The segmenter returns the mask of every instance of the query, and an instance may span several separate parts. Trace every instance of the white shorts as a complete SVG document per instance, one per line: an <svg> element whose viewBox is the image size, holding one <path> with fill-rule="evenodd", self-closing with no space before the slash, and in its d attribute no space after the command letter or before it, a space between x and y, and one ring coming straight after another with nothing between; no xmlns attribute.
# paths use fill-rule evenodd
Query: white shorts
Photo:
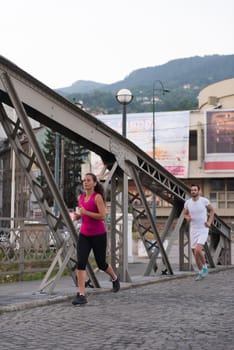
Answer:
<svg viewBox="0 0 234 350"><path fill-rule="evenodd" d="M191 248L194 249L198 243L199 244L204 245L206 243L208 236L209 230L208 228L204 228L202 229L190 232Z"/></svg>

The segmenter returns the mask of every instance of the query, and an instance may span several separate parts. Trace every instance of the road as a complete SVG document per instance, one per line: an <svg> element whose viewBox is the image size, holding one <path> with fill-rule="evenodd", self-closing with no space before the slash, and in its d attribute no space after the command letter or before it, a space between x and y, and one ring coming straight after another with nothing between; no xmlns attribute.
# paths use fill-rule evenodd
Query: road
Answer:
<svg viewBox="0 0 234 350"><path fill-rule="evenodd" d="M89 294L87 305L74 307L69 300L59 303L18 311L7 312L0 315L1 338L0 349L14 350L18 349L57 350L71 349L82 350L112 350L137 349L146 350L150 349L207 350L234 350L234 336L233 324L234 316L234 269L229 269L216 273L212 273L200 282L194 281L194 276L172 279L166 279L161 282L144 285L123 290L116 294L108 292Z"/></svg>

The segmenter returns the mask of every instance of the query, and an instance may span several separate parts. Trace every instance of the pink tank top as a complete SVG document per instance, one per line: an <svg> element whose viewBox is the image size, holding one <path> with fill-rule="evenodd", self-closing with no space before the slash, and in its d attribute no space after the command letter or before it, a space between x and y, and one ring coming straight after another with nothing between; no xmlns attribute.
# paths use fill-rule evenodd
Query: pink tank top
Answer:
<svg viewBox="0 0 234 350"><path fill-rule="evenodd" d="M105 225L103 220L97 220L90 217L86 215L82 215L82 219L80 231L83 235L89 236L100 235L106 233L106 230ZM95 202L95 198L97 194L95 191L86 203L85 198L86 194L81 194L79 198L79 202L78 205L79 207L83 207L87 210L98 214L98 210Z"/></svg>

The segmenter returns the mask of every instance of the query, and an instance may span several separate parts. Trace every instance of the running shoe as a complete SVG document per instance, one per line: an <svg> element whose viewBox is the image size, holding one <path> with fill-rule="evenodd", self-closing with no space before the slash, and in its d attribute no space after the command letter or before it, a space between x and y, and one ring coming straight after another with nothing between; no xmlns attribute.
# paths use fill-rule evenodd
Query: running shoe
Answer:
<svg viewBox="0 0 234 350"><path fill-rule="evenodd" d="M80 293L77 293L76 298L72 300L72 304L75 305L79 305L88 303L87 302L87 300L85 296L84 295L80 295Z"/></svg>
<svg viewBox="0 0 234 350"><path fill-rule="evenodd" d="M199 281L202 280L203 277L201 272L199 272L196 277L195 281Z"/></svg>
<svg viewBox="0 0 234 350"><path fill-rule="evenodd" d="M116 279L117 280L112 281L112 287L113 285L112 292L118 292L120 289L120 283L118 275Z"/></svg>
<svg viewBox="0 0 234 350"><path fill-rule="evenodd" d="M204 277L208 275L208 268L207 267L203 267L202 270L202 277Z"/></svg>

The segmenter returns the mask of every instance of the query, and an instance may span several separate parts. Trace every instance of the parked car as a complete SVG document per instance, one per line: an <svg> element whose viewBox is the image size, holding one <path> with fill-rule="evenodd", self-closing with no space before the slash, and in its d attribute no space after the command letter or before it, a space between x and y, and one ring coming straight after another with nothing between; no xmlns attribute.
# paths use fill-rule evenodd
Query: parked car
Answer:
<svg viewBox="0 0 234 350"><path fill-rule="evenodd" d="M10 233L9 229L6 229L2 228L0 232L0 243L9 243L10 237Z"/></svg>
<svg viewBox="0 0 234 350"><path fill-rule="evenodd" d="M59 230L59 232L63 241L68 241L70 237L70 234L66 227L64 225L64 228ZM50 249L52 250L56 249L56 240L53 233L51 231L50 235L50 239L49 241ZM81 225L80 221L74 221L73 223L78 234Z"/></svg>

